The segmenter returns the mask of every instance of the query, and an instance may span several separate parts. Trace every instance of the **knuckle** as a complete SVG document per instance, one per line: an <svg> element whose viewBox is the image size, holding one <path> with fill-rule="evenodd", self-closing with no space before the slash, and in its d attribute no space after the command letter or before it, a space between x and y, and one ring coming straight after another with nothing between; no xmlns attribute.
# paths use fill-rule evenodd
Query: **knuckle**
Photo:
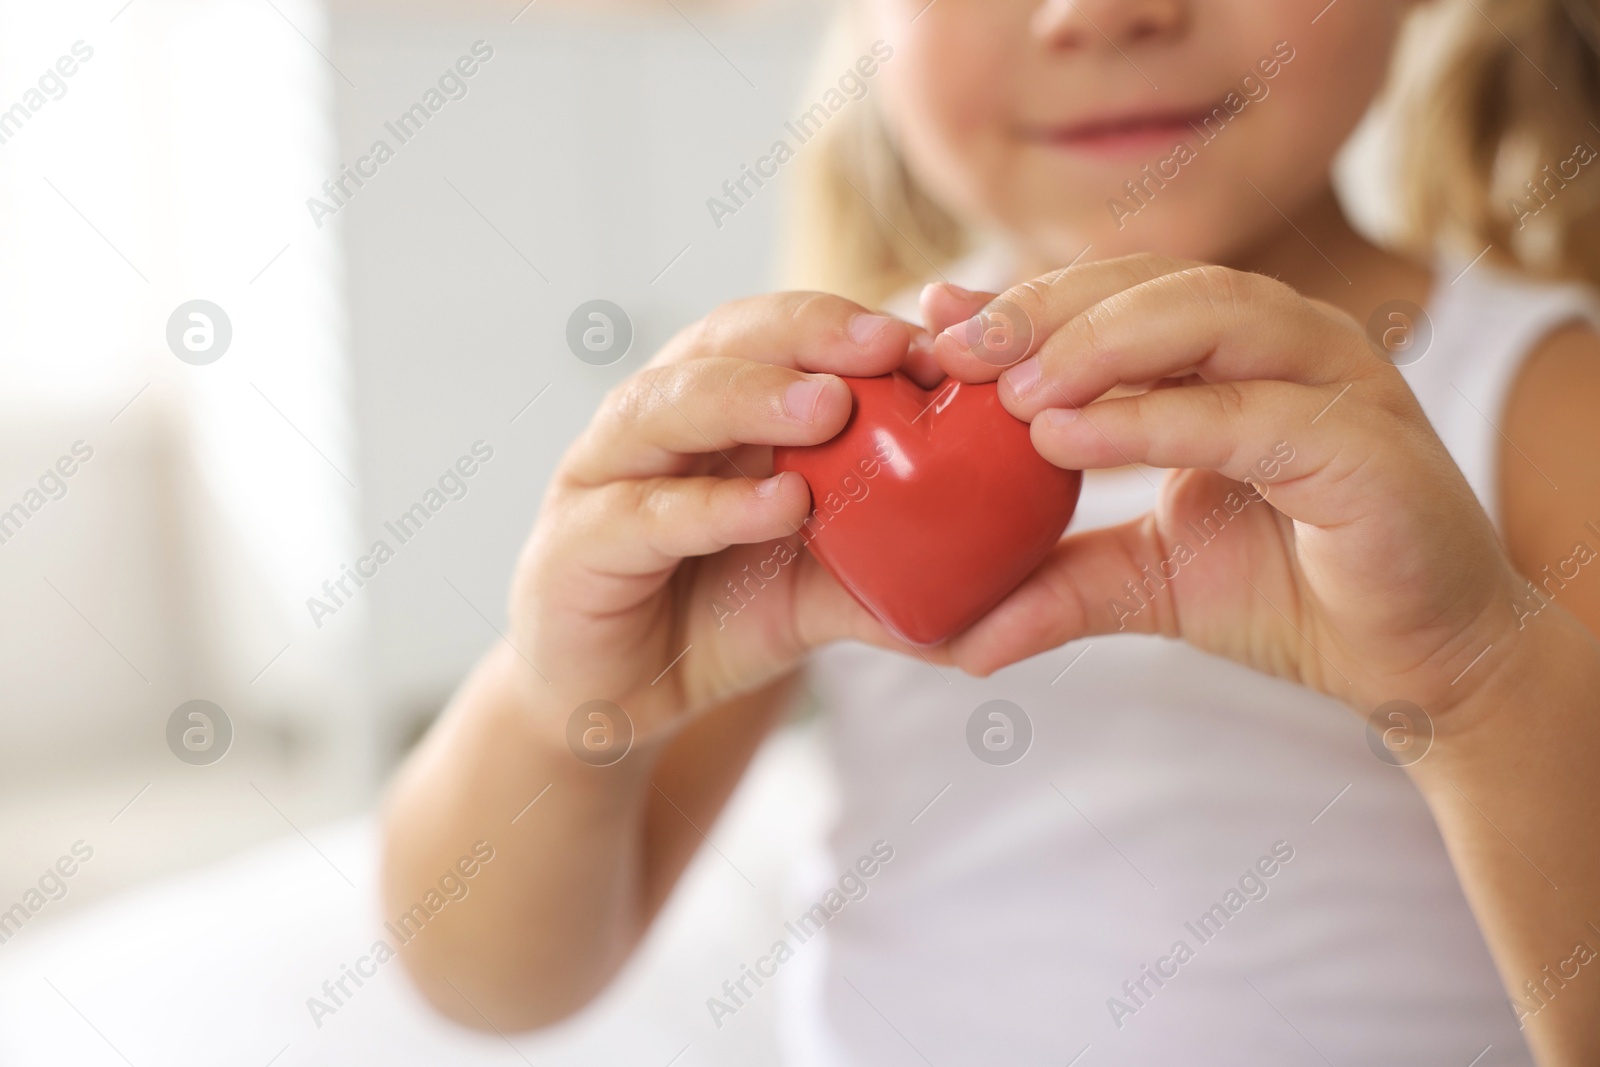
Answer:
<svg viewBox="0 0 1600 1067"><path fill-rule="evenodd" d="M631 495L629 506L639 520L643 529L650 532L658 531L669 519L673 504L670 479L657 477L645 479L632 483L628 490Z"/></svg>
<svg viewBox="0 0 1600 1067"><path fill-rule="evenodd" d="M1149 260L1152 265L1160 270L1162 274L1174 273L1180 271L1200 267L1206 265L1201 261L1150 253Z"/></svg>
<svg viewBox="0 0 1600 1067"><path fill-rule="evenodd" d="M1261 305L1268 295L1267 286L1279 284L1263 276L1252 274L1213 264L1201 264L1175 273L1199 308L1210 315L1216 329L1220 332L1249 321L1251 316L1259 313Z"/></svg>
<svg viewBox="0 0 1600 1067"><path fill-rule="evenodd" d="M1100 266L1110 270L1125 290L1199 264L1152 252L1136 252L1102 262Z"/></svg>
<svg viewBox="0 0 1600 1067"><path fill-rule="evenodd" d="M1250 436L1246 425L1249 417L1247 398L1244 389L1236 382L1223 382L1216 385L1211 392L1214 405L1214 417L1228 432L1220 439L1217 458L1218 466L1230 466L1240 458L1239 453Z"/></svg>
<svg viewBox="0 0 1600 1067"><path fill-rule="evenodd" d="M711 362L699 369L693 389L708 402L697 405L711 424L732 428L736 434L747 428L748 414L763 413L774 404L782 404L770 381L774 367L748 360L730 359ZM697 413L696 422L702 417Z"/></svg>
<svg viewBox="0 0 1600 1067"><path fill-rule="evenodd" d="M681 361L709 357L740 358L757 323L788 322L802 327L837 328L850 311L859 310L856 305L842 298L828 293L806 291L786 291L742 298L725 302L682 330L669 347Z"/></svg>
<svg viewBox="0 0 1600 1067"><path fill-rule="evenodd" d="M1239 384L1234 382L1222 382L1215 385L1212 393L1216 406L1216 417L1232 430L1240 430L1247 417L1247 402L1243 391Z"/></svg>
<svg viewBox="0 0 1600 1067"><path fill-rule="evenodd" d="M1179 274L1192 282L1191 289L1199 299L1221 318L1230 319L1235 318L1241 304L1248 301L1247 289L1249 284L1245 276L1231 269L1208 263Z"/></svg>
<svg viewBox="0 0 1600 1067"><path fill-rule="evenodd" d="M713 309L708 313L680 328L655 356L650 365L674 364L694 359L707 350L707 346L713 343L717 334L719 317L724 318L730 313L731 303L725 303Z"/></svg>
<svg viewBox="0 0 1600 1067"><path fill-rule="evenodd" d="M1114 299L1094 306L1074 317L1065 328L1075 347L1093 360L1102 358L1106 355L1103 338L1104 319L1115 314L1116 304Z"/></svg>
<svg viewBox="0 0 1600 1067"><path fill-rule="evenodd" d="M1012 287L998 297L993 303L1009 305L1030 322L1036 323L1046 318L1060 274L1030 280Z"/></svg>
<svg viewBox="0 0 1600 1067"><path fill-rule="evenodd" d="M696 322L691 330L689 350L694 358L721 354L733 329L732 325L736 314L736 304L730 302L719 306Z"/></svg>
<svg viewBox="0 0 1600 1067"><path fill-rule="evenodd" d="M1139 252L1122 257L1114 261L1114 266L1126 287L1131 287L1172 273L1177 262L1167 257L1153 252Z"/></svg>
<svg viewBox="0 0 1600 1067"><path fill-rule="evenodd" d="M729 362L718 374L716 384L719 397L731 402L757 396L770 391L768 378L770 369L767 365L745 360Z"/></svg>
<svg viewBox="0 0 1600 1067"><path fill-rule="evenodd" d="M1104 412L1111 418L1101 418L1098 428L1116 448L1124 450L1130 447L1141 452L1148 450L1155 439L1155 429L1162 416L1146 401L1147 396L1125 398L1107 403Z"/></svg>
<svg viewBox="0 0 1600 1067"><path fill-rule="evenodd" d="M814 318L826 320L839 318L838 313L845 302L839 298L822 292L795 291L784 294L789 303L789 312L791 320L797 323L808 323Z"/></svg>
<svg viewBox="0 0 1600 1067"><path fill-rule="evenodd" d="M631 376L618 386L608 406L614 420L625 425L636 425L647 420L659 406L663 383L669 385L674 374L665 367L647 367Z"/></svg>
<svg viewBox="0 0 1600 1067"><path fill-rule="evenodd" d="M1214 268L1219 272L1226 271L1232 308L1241 313L1259 313L1262 309L1273 305L1298 311L1311 309L1310 301L1288 284L1276 278L1256 273L1218 268Z"/></svg>
<svg viewBox="0 0 1600 1067"><path fill-rule="evenodd" d="M759 307L760 297L749 297L723 302L689 327L688 350L693 356L716 356L725 354L736 347L736 340L741 323L748 321L752 309Z"/></svg>
<svg viewBox="0 0 1600 1067"><path fill-rule="evenodd" d="M1427 425L1427 418L1415 394L1397 368L1384 364L1375 371L1352 379L1351 384L1360 388L1358 395L1370 398L1365 405L1389 423L1410 426Z"/></svg>

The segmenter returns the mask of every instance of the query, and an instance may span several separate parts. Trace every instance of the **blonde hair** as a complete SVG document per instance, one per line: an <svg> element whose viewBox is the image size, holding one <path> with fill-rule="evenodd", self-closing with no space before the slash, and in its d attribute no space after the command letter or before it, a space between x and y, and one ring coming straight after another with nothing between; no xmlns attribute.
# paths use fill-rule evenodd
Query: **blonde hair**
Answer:
<svg viewBox="0 0 1600 1067"><path fill-rule="evenodd" d="M1600 133L1593 124L1600 116L1600 3L1593 0L1460 0L1425 14L1446 45L1434 70L1402 93L1402 172L1407 245L1421 254L1450 241L1471 255L1491 244L1499 258L1537 274L1578 278L1600 286L1600 176L1588 173L1577 160L1595 160Z"/></svg>
<svg viewBox="0 0 1600 1067"><path fill-rule="evenodd" d="M1390 70L1400 145L1401 248L1425 259L1450 246L1475 254L1489 244L1498 258L1538 274L1581 278L1600 287L1600 176L1561 174L1581 145L1593 156L1600 143L1600 48L1600 0L1437 0L1414 13ZM870 95L841 113L800 152L786 239L787 285L836 292L873 307L905 287L934 277L973 246L974 236L914 180ZM853 4L846 2L834 24L819 70L825 79L850 64L862 47Z"/></svg>
<svg viewBox="0 0 1600 1067"><path fill-rule="evenodd" d="M798 154L791 210L786 213L786 284L792 288L821 290L841 294L872 308L908 285L930 278L969 249L972 240L960 222L917 184L891 140L875 99L880 90L871 89L866 98L841 111ZM843 3L825 45L817 85L823 87L863 51L853 3Z"/></svg>

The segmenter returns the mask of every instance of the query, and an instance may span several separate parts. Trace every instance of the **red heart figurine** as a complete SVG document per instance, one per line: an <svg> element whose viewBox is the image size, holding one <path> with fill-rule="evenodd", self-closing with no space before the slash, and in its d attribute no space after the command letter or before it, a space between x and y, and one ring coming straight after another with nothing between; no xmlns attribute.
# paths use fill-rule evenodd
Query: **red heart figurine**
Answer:
<svg viewBox="0 0 1600 1067"><path fill-rule="evenodd" d="M841 433L818 446L774 448L774 470L800 472L811 488L813 509L800 531L808 547L836 579L889 629L913 644L930 646L961 632L990 610L1030 574L1059 539L1076 508L1082 473L1051 466L1031 445L1028 426L1002 408L995 384L960 383L950 378L930 392L897 372L875 378L844 378L854 397L853 412Z"/></svg>

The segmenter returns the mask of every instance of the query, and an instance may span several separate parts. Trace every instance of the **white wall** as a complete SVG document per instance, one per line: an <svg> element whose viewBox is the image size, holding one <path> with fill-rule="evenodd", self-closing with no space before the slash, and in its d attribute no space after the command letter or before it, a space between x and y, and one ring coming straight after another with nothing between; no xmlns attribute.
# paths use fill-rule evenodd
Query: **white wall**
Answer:
<svg viewBox="0 0 1600 1067"><path fill-rule="evenodd" d="M0 888L25 882L77 837L93 838L100 856L60 912L115 889L371 804L387 766L503 624L507 580L552 465L604 393L680 326L728 298L769 288L780 188L772 187L718 231L704 201L777 136L805 80L822 19L808 5L739 15L631 15L502 8L371 2L329 9L317 0L159 0L59 6L0 0L0 109L15 101L79 39L95 54L0 152L0 509L81 438L95 456L0 552ZM334 218L317 227L305 203L480 38L496 49L461 100L450 103ZM428 526L332 617L313 621L305 604L481 438L496 456ZM621 303L637 327L632 353L613 367L589 367L566 350L565 323L575 305L598 296ZM234 747L220 764L191 768L167 751L164 726L174 707L194 697L218 701L235 721ZM221 304L233 320L233 346L217 363L191 367L166 349L165 322L176 304L199 296Z"/></svg>
<svg viewBox="0 0 1600 1067"><path fill-rule="evenodd" d="M773 236L784 190L771 186L718 230L704 202L780 134L807 77L824 18L808 6L741 16L693 15L711 45L678 15L593 16L531 8L512 26L505 12L428 17L379 12L364 3L335 10L333 60L349 79L338 78L340 158L351 162L378 137L396 140L383 129L480 38L495 49L460 100L448 103L338 214L346 249L355 406L361 447L362 538L382 536L382 523L410 505L477 439L492 444L496 457L369 586L376 686L386 715L429 713L494 635L474 608L502 627L507 579L557 455L584 425L605 390L640 365L671 334L721 301L773 287ZM578 303L607 297L627 310L637 330L632 350L620 363L599 369L574 359L564 341L566 320ZM512 423L513 416L546 385L541 398Z"/></svg>

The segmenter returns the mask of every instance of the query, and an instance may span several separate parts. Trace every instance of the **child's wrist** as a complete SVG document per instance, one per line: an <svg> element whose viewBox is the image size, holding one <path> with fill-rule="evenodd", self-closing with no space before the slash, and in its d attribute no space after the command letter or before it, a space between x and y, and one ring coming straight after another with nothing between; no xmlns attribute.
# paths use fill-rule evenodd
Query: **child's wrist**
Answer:
<svg viewBox="0 0 1600 1067"><path fill-rule="evenodd" d="M1600 644L1580 621L1554 606L1523 626L1509 626L1485 653L1482 674L1461 699L1434 719L1433 746L1428 756L1410 767L1420 786L1433 780L1446 787L1449 777L1494 763L1502 766L1529 748L1564 744L1563 738L1588 733L1578 727L1600 716Z"/></svg>
<svg viewBox="0 0 1600 1067"><path fill-rule="evenodd" d="M513 649L503 643L480 663L481 681L489 692L476 710L492 719L487 733L492 744L512 746L531 780L559 781L565 792L575 789L595 800L623 802L646 789L661 745L649 739L634 739L631 724L620 721L597 721L582 714L582 704L564 705L554 688L538 678L529 681L530 670ZM607 752L601 746L584 744L586 735L595 730L606 733L602 740L619 745ZM626 716L618 708L611 717Z"/></svg>

